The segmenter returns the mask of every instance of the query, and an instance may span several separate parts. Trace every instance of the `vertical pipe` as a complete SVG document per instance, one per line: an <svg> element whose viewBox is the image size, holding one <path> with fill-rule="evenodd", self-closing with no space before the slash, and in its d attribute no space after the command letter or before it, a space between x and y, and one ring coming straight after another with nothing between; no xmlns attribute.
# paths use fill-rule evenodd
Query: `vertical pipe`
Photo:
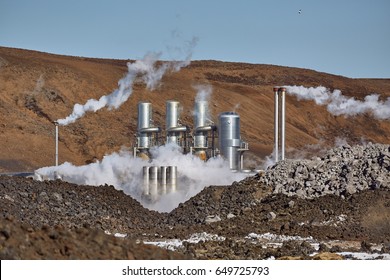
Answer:
<svg viewBox="0 0 390 280"><path fill-rule="evenodd" d="M240 170L243 170L244 168L244 153L242 152L240 152Z"/></svg>
<svg viewBox="0 0 390 280"><path fill-rule="evenodd" d="M286 90L285 88L281 88L281 160L284 160L285 158L285 94Z"/></svg>
<svg viewBox="0 0 390 280"><path fill-rule="evenodd" d="M156 166L151 166L149 169L149 174L150 178L149 183L149 193L152 201L154 201L157 199L158 195L158 167Z"/></svg>
<svg viewBox="0 0 390 280"><path fill-rule="evenodd" d="M58 122L54 122L55 126L55 166L58 166L58 133L59 135L58 126Z"/></svg>
<svg viewBox="0 0 390 280"><path fill-rule="evenodd" d="M161 166L160 169L160 175L161 173L160 182L160 193L164 195L167 191L167 167L165 166Z"/></svg>
<svg viewBox="0 0 390 280"><path fill-rule="evenodd" d="M274 87L274 148L275 158L275 162L278 162L279 158L278 152L279 144L278 132L279 128L278 115L279 108L278 107L278 93L279 89L278 87Z"/></svg>
<svg viewBox="0 0 390 280"><path fill-rule="evenodd" d="M176 192L176 188L177 174L177 166L170 166L168 167L169 173L169 191L172 192Z"/></svg>
<svg viewBox="0 0 390 280"><path fill-rule="evenodd" d="M149 195L149 166L144 166L143 169L143 194L145 195Z"/></svg>

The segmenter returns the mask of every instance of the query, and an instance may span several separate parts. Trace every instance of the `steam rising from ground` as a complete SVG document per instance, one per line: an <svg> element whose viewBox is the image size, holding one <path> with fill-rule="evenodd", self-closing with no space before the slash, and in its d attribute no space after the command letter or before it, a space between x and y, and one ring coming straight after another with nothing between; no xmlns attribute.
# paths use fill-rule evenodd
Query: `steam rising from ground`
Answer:
<svg viewBox="0 0 390 280"><path fill-rule="evenodd" d="M142 60L138 60L133 63L127 62L128 73L118 82L118 88L110 94L102 96L99 100L93 99L88 100L84 105L79 104L75 104L72 113L66 118L57 120L59 125L67 125L74 122L78 119L84 116L86 112L95 112L105 107L106 107L110 110L119 108L131 96L132 92L133 83L138 80L144 82L149 90L154 90L166 72L169 71L177 72L183 67L188 66L190 63L192 55L192 51L196 44L197 40L196 38L186 43L188 44L185 46L186 58L184 61L172 61L161 63L157 66L157 62L163 53L147 53Z"/></svg>
<svg viewBox="0 0 390 280"><path fill-rule="evenodd" d="M180 203L184 202L201 191L204 187L212 185L230 185L235 181L243 180L246 175L238 173L232 173L227 162L222 158L213 158L205 162L190 154L185 155L181 153L180 148L174 144L169 144L165 146L156 147L151 149L152 158L154 158L152 162L145 161L140 158L134 158L131 152L123 149L122 151L105 156L101 161L82 166L75 166L67 162L58 166L40 168L35 172L45 179L54 179L56 174L60 175L64 181L85 185L92 185L97 186L106 184L113 185L116 189L121 190L139 201L147 208L163 212L168 212L177 207ZM143 199L142 194L143 185L142 176L142 170L143 166L168 166L173 165L177 166L178 174L177 192L161 196L160 199L152 203Z"/></svg>
<svg viewBox="0 0 390 280"><path fill-rule="evenodd" d="M385 101L379 101L379 94L372 94L365 97L363 101L357 100L353 97L347 97L343 95L340 90L335 90L332 92L328 89L322 86L314 88L312 87L308 88L301 86L285 86L288 94L296 96L298 100L313 100L318 105L326 105L328 111L332 114L337 116L341 115L350 116L354 116L366 113L371 113L376 119L383 120L390 120L390 100L389 96Z"/></svg>

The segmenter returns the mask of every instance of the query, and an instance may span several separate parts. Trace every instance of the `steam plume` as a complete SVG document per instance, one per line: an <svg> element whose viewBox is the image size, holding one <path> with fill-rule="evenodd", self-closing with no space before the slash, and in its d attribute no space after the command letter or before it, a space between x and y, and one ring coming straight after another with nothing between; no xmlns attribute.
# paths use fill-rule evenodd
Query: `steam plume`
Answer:
<svg viewBox="0 0 390 280"><path fill-rule="evenodd" d="M173 143L163 146L151 148L153 161L149 162L141 159L133 157L130 151L125 150L105 156L101 161L82 166L75 166L67 162L58 166L46 167L36 170L36 173L46 179L54 179L56 174L60 175L64 181L85 185L92 185L97 186L106 184L113 185L117 190L122 190L127 194L138 200L147 208L159 211L166 212L170 211L196 194L201 191L204 187L212 185L229 185L233 182L242 180L245 175L231 172L228 164L223 158L213 158L206 162L191 154L182 154L179 146ZM161 196L160 200L153 203L142 200L142 170L143 166L151 166L153 165L163 166L174 165L178 167L178 192Z"/></svg>
<svg viewBox="0 0 390 280"><path fill-rule="evenodd" d="M350 116L354 116L366 113L371 113L376 119L383 120L390 120L390 100L389 96L385 101L380 101L378 93L365 96L364 101L357 100L353 97L347 97L343 95L340 90L335 90L332 92L328 89L322 86L314 88L312 87L308 88L301 86L285 86L288 94L296 96L298 100L313 100L318 105L326 105L328 111L332 114L337 116L341 115Z"/></svg>
<svg viewBox="0 0 390 280"><path fill-rule="evenodd" d="M210 85L197 85L192 87L197 90L197 93L195 99L196 102L206 101L208 103L210 99L212 92L212 86ZM212 122L211 118L211 114L209 108L209 106L207 106L206 109L205 116L208 122ZM194 111L193 113L194 115L200 113Z"/></svg>
<svg viewBox="0 0 390 280"><path fill-rule="evenodd" d="M209 101L211 96L212 91L212 87L209 85L197 85L192 87L197 90L197 94L195 98L195 101Z"/></svg>
<svg viewBox="0 0 390 280"><path fill-rule="evenodd" d="M95 112L107 106L109 110L118 109L131 96L133 83L138 79L145 83L147 88L151 91L155 89L165 73L168 71L176 72L190 64L193 49L197 42L196 38L186 43L185 47L186 57L184 61L176 61L164 62L159 66L155 65L163 53L154 53L150 52L146 54L142 60L138 60L133 63L127 62L128 73L118 82L118 88L110 94L102 96L99 100L93 99L88 100L84 105L79 104L75 104L72 112L67 118L56 120L61 125L67 125L74 122L78 119L84 116L86 112Z"/></svg>

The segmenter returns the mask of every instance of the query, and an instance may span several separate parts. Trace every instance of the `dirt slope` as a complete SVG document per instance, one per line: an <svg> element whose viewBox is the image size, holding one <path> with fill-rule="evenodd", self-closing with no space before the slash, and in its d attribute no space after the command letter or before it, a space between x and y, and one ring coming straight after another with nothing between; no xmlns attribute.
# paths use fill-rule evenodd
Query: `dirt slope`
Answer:
<svg viewBox="0 0 390 280"><path fill-rule="evenodd" d="M195 61L179 72L167 74L163 79L161 85L153 92L147 91L143 84L135 84L133 94L128 101L117 110L111 111L104 109L96 113L90 113L75 123L60 129L60 162L69 161L75 164L82 164L101 158L105 154L117 151L123 146L132 147L136 125L137 104L140 100L153 102L155 123L164 128L165 108L165 101L171 99L179 100L184 108L182 119L184 124L192 126L192 110L196 93L195 85L211 85L213 89L210 106L215 120L220 112L236 110L241 116L241 127L242 137L248 142L252 154L260 160L271 153L273 142L273 97L272 86L279 85L325 86L331 89L340 89L346 96L354 96L360 99L366 95L376 92L384 98L390 96L390 79L354 79L303 69L276 66L212 61ZM0 172L25 171L54 164L54 130L53 121L65 117L70 114L75 103L83 103L91 98L97 98L116 89L118 80L126 73L126 61L62 56L32 51L0 47ZM334 145L336 137L345 139L351 144L367 141L378 143L388 143L390 139L390 121L376 121L367 115L352 118L336 117L329 114L326 109L308 101L298 101L293 97L287 96L287 156L297 156L299 151Z"/></svg>

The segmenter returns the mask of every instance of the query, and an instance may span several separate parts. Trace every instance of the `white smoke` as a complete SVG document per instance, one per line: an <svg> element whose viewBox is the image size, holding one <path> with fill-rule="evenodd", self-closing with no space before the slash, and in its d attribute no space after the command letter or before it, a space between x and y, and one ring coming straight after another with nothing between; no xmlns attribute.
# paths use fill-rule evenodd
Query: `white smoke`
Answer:
<svg viewBox="0 0 390 280"><path fill-rule="evenodd" d="M347 139L342 137L336 137L334 141L334 146L337 147L347 146L349 145Z"/></svg>
<svg viewBox="0 0 390 280"><path fill-rule="evenodd" d="M262 170L266 170L270 167L274 166L276 162L275 152L275 148L274 148L271 154L265 157L264 161L261 167Z"/></svg>
<svg viewBox="0 0 390 280"><path fill-rule="evenodd" d="M384 101L380 101L378 93L365 96L364 101L357 100L353 97L347 97L343 95L340 90L335 90L332 92L328 89L322 86L314 88L312 87L308 88L301 86L285 86L288 94L296 96L298 100L313 100L318 105L326 105L328 111L332 114L337 116L341 115L350 116L354 116L366 113L371 113L376 119L383 120L390 120L390 96Z"/></svg>
<svg viewBox="0 0 390 280"><path fill-rule="evenodd" d="M42 90L45 84L45 82L43 74L42 73L36 82L35 88L34 89L32 93L33 95L36 94L40 93Z"/></svg>
<svg viewBox="0 0 390 280"><path fill-rule="evenodd" d="M195 102L200 102L204 101L207 102L206 110L205 114L206 120L208 123L213 123L211 116L211 113L208 105L211 97L212 91L212 86L210 85L196 85L192 87L197 90L197 93L195 98ZM199 114L200 112L193 111L193 115Z"/></svg>
<svg viewBox="0 0 390 280"><path fill-rule="evenodd" d="M128 62L127 64L128 72L118 83L118 88L110 94L102 96L99 100L93 99L88 100L84 105L79 104L75 104L72 113L66 118L57 120L59 125L67 125L74 122L78 119L84 116L86 112L95 112L107 106L109 110L114 109L118 109L131 96L132 92L133 83L137 80L144 82L149 90L154 90L161 80L164 74L168 71L176 72L190 64L193 49L197 42L196 38L186 43L188 44L185 47L186 57L184 61L177 61L161 62L159 66L157 62L163 53L156 53L150 52L146 54L142 60L138 60L132 63Z"/></svg>
<svg viewBox="0 0 390 280"><path fill-rule="evenodd" d="M195 101L207 101L207 103L210 99L212 91L212 86L210 85L197 85L192 87L197 90L197 94L195 98Z"/></svg>
<svg viewBox="0 0 390 280"><path fill-rule="evenodd" d="M107 184L111 185L138 200L147 208L163 212L168 212L177 207L180 203L184 202L201 191L204 187L212 185L230 185L232 182L244 179L245 175L238 173L231 173L228 162L221 158L213 158L205 162L190 153L185 155L180 152L180 147L172 143L165 146L152 148L150 151L152 155L153 161L149 162L140 158L134 158L130 152L125 150L105 156L101 161L82 166L75 166L67 162L58 166L46 167L36 170L36 174L38 174L45 179L54 179L56 175L60 175L63 180L72 183L83 185L90 185L97 186ZM142 199L142 170L143 166L153 166L177 166L178 175L177 192L161 196L159 200L152 203Z"/></svg>
<svg viewBox="0 0 390 280"><path fill-rule="evenodd" d="M234 106L233 111L234 112L236 113L236 112L240 107L240 103L238 103Z"/></svg>

